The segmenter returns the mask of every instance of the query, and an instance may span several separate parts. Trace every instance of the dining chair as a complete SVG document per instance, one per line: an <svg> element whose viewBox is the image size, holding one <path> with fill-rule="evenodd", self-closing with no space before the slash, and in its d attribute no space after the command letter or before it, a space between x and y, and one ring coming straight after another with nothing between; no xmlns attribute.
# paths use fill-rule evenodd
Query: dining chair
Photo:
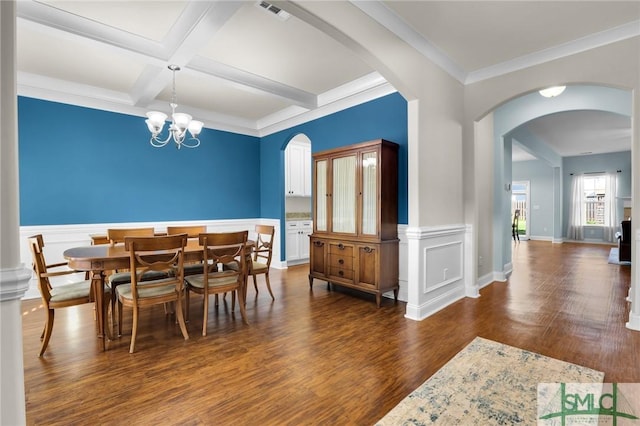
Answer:
<svg viewBox="0 0 640 426"><path fill-rule="evenodd" d="M270 225L255 225L256 238L251 261L249 265L248 274L252 276L255 290L258 294L257 275L264 274L268 291L272 299L275 300L270 284L269 273L272 256L275 227ZM236 264L224 265L229 268L236 268Z"/></svg>
<svg viewBox="0 0 640 426"><path fill-rule="evenodd" d="M118 307L118 332L122 334L122 319L123 307L131 307L133 312L131 343L129 353L134 352L138 328L139 308L155 305L171 303L176 306L176 317L185 341L189 338L184 319L182 307L182 301L184 289L184 272L183 267L184 251L187 241L187 234L178 235L143 237L125 237L125 249L130 252L130 260L131 280L130 285L121 285L117 287ZM164 278L141 282L143 275L151 271L164 273ZM170 271L175 273L169 275Z"/></svg>
<svg viewBox="0 0 640 426"><path fill-rule="evenodd" d="M38 234L28 238L29 244L33 259L33 268L37 277L39 289L47 316L41 338L42 342L40 351L38 356L41 357L47 348L52 332L55 314L55 309L95 302L91 280L84 280L62 285L53 286L49 278L79 273L77 271L69 269L55 271L51 271L51 269L67 266L67 262L63 262L51 264L46 264L44 253L44 240L42 235ZM107 304L110 299L110 288L104 288L105 296L103 299Z"/></svg>
<svg viewBox="0 0 640 426"><path fill-rule="evenodd" d="M155 229L152 227L143 227L141 228L111 228L107 229L107 237L108 243L112 246L119 243L124 243L126 237L153 237L155 234ZM127 270L118 270L107 276L107 284L111 289L111 318L115 320L115 311L117 295L116 289L119 285L131 283L131 273ZM139 281L146 281L159 279L167 277L167 274L159 271L148 271Z"/></svg>
<svg viewBox="0 0 640 426"><path fill-rule="evenodd" d="M191 225L189 226L167 226L167 235L172 235L186 233L189 239L197 239L201 233L207 233L207 227L203 225ZM184 264L184 272L185 276L199 274L203 273L203 262L193 262L195 263Z"/></svg>
<svg viewBox="0 0 640 426"><path fill-rule="evenodd" d="M186 289L186 301L187 321L189 317L190 295L191 291L204 296L202 336L206 336L208 318L209 296L232 292L232 313L235 309L236 294L238 299L243 323L248 324L244 299L244 287L246 283L246 245L249 231L239 231L241 232L209 233L200 234L199 239L200 244L203 248L203 256L205 267L203 274L194 275L185 277ZM237 268L231 269L224 268L220 266L229 264L236 264Z"/></svg>

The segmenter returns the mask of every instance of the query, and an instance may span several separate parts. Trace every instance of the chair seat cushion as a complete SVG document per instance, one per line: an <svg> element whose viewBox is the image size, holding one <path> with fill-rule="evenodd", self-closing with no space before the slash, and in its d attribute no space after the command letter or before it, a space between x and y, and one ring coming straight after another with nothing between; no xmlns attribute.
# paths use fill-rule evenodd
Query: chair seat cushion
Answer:
<svg viewBox="0 0 640 426"><path fill-rule="evenodd" d="M226 287L235 285L238 281L237 276L225 276L216 278L214 273L209 275L208 282L209 288L222 287ZM188 286L195 288L202 289L204 288L204 275L202 274L185 277L185 279Z"/></svg>
<svg viewBox="0 0 640 426"><path fill-rule="evenodd" d="M185 264L184 267L184 276L191 275L203 274L203 265L204 264L201 263L197 264Z"/></svg>
<svg viewBox="0 0 640 426"><path fill-rule="evenodd" d="M265 272L270 268L264 263L256 261L252 261L251 268L251 270L255 273L263 273Z"/></svg>
<svg viewBox="0 0 640 426"><path fill-rule="evenodd" d="M256 273L262 273L266 272L269 268L267 264L257 261L252 260L251 265L252 271ZM239 267L237 263L238 262L234 263L225 264L225 267L232 270L237 271L239 270Z"/></svg>
<svg viewBox="0 0 640 426"><path fill-rule="evenodd" d="M91 291L91 280L87 280L70 284L51 287L50 295L51 294L50 302L61 302L85 297L89 298ZM105 293L110 293L110 289L105 286Z"/></svg>
<svg viewBox="0 0 640 426"><path fill-rule="evenodd" d="M167 295L168 294L175 293L176 289L175 280L170 278L160 279L161 280L146 281L145 283L138 286L138 298L150 298ZM129 300L133 298L131 287L131 285L119 285L116 290L119 296ZM163 286L155 286L163 282L167 282L167 285ZM153 286L149 285L153 283Z"/></svg>
<svg viewBox="0 0 640 426"><path fill-rule="evenodd" d="M130 272L120 272L112 274L108 277L108 281L109 285L114 286L131 282L131 277ZM146 271L143 275L141 281L147 281L161 279L165 278L169 275L165 272L161 271Z"/></svg>

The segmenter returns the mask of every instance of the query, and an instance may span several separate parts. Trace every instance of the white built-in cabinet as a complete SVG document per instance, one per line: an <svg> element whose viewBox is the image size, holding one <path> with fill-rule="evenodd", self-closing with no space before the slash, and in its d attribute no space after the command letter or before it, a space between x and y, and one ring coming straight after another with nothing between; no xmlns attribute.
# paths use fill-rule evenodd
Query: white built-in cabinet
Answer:
<svg viewBox="0 0 640 426"><path fill-rule="evenodd" d="M313 232L312 221L308 220L304 221L287 221L286 226L286 244L287 262L307 260L309 257L309 251L310 247L309 242L309 235Z"/></svg>
<svg viewBox="0 0 640 426"><path fill-rule="evenodd" d="M309 143L293 140L288 145L285 151L285 196L291 196L310 197L312 192L311 175L311 148Z"/></svg>

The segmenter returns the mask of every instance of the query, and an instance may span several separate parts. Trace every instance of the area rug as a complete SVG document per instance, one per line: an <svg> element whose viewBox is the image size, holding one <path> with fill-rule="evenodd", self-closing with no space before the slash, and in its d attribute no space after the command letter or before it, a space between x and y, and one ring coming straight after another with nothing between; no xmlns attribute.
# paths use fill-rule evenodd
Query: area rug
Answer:
<svg viewBox="0 0 640 426"><path fill-rule="evenodd" d="M611 248L609 255L608 262L609 264L626 265L631 265L631 262L627 261L619 261L619 252L617 247L613 247L615 248Z"/></svg>
<svg viewBox="0 0 640 426"><path fill-rule="evenodd" d="M602 383L605 373L478 337L473 341L457 354L421 386L406 397L376 424L381 425L509 425L516 424L537 425L537 388L539 383Z"/></svg>

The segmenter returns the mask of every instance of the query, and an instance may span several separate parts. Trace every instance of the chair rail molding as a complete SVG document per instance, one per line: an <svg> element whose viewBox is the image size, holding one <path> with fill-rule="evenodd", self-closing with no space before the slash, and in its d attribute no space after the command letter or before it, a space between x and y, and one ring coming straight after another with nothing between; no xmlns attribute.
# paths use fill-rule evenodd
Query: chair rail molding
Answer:
<svg viewBox="0 0 640 426"><path fill-rule="evenodd" d="M279 259L281 250L280 243L280 221L276 219L255 218L249 219L211 220L187 221L155 222L112 223L90 224L56 225L20 226L20 260L26 265L31 265L32 261L27 238L36 234L42 234L46 243L45 254L48 262L55 263L65 261L63 253L66 249L78 246L91 245L91 234L106 234L107 228L127 228L154 227L157 232L165 231L167 226L178 226L205 225L208 232L221 232L249 230L249 240L256 236L253 232L256 224L266 224L276 226L273 255L275 259ZM40 298L37 282L31 269L26 269L31 276L28 288L24 294L23 299ZM52 282L61 284L73 282L83 278L84 272L60 277L53 278ZM271 266L279 269L283 268L282 262L272 262Z"/></svg>

